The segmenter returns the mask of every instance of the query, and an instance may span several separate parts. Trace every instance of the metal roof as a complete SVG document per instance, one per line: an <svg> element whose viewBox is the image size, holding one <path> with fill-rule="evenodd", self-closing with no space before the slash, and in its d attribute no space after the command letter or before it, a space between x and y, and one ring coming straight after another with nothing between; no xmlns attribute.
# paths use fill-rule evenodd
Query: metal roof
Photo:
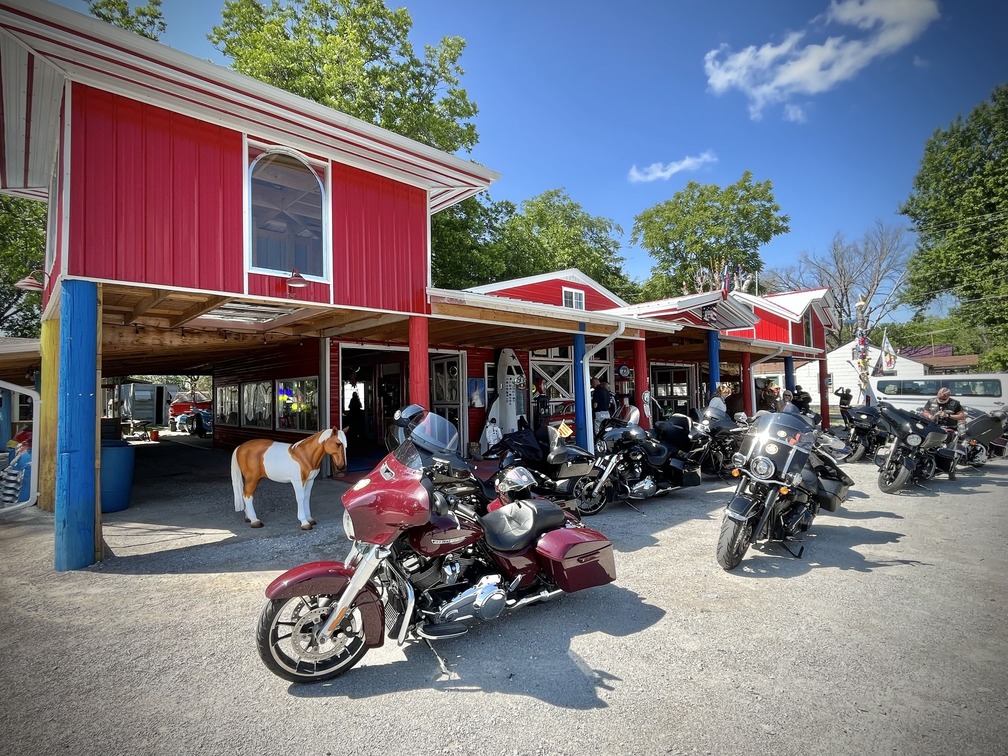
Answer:
<svg viewBox="0 0 1008 756"><path fill-rule="evenodd" d="M41 199L47 195L58 133L60 100L65 81L78 82L301 150L309 154L331 159L428 190L432 212L443 209L485 189L500 174L477 164L430 147L238 73L89 17L41 0L1 0L0 5L0 48L3 88L3 129L6 159L15 163L5 170L6 188L28 190ZM28 138L32 153L42 144L48 145L25 171Z"/></svg>

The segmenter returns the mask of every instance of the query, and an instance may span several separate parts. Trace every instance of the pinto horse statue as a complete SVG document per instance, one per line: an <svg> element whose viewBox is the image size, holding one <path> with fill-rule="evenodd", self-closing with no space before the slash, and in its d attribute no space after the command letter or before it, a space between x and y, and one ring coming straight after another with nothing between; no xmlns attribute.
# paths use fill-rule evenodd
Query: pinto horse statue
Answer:
<svg viewBox="0 0 1008 756"><path fill-rule="evenodd" d="M345 471L347 438L343 430L334 428L323 430L293 444L289 444L265 439L253 439L242 444L234 450L231 460L231 471L236 511L244 511L245 519L254 528L262 527L263 523L256 515L253 504L253 496L261 479L266 478L278 482L289 482L294 489L301 529L310 531L316 523L310 512L310 494L322 460L326 454L330 455L336 471Z"/></svg>

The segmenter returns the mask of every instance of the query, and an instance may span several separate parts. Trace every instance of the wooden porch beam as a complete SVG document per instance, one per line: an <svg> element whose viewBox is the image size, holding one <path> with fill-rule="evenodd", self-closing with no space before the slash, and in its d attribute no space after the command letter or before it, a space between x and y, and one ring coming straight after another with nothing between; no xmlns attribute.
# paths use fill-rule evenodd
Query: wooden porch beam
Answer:
<svg viewBox="0 0 1008 756"><path fill-rule="evenodd" d="M231 301L232 297L217 296L213 296L204 301L192 306L180 314L169 320L169 328L175 328L199 317L204 314L213 310L225 303Z"/></svg>
<svg viewBox="0 0 1008 756"><path fill-rule="evenodd" d="M156 289L148 296L139 302L133 309L131 313L124 314L123 319L125 325L129 325L133 323L147 311L160 304L172 294L171 290L166 290Z"/></svg>

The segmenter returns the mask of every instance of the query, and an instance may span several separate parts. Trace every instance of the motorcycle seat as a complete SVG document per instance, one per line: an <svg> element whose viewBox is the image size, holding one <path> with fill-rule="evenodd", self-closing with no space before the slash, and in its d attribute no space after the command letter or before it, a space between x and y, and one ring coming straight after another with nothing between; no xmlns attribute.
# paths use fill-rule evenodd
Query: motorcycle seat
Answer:
<svg viewBox="0 0 1008 756"><path fill-rule="evenodd" d="M567 518L563 509L555 503L541 499L530 499L507 504L489 513L481 518L487 544L493 549L499 551L519 551L527 548L543 533L563 525Z"/></svg>

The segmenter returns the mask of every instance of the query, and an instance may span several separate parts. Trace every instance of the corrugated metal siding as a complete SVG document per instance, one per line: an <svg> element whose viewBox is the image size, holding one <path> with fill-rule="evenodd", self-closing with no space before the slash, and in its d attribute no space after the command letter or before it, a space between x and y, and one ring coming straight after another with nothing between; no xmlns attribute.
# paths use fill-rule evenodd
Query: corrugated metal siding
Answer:
<svg viewBox="0 0 1008 756"><path fill-rule="evenodd" d="M74 183L71 188L71 243L68 273L131 282L240 293L244 290L242 214L242 188L245 164L241 134L75 83L72 98L72 154Z"/></svg>
<svg viewBox="0 0 1008 756"><path fill-rule="evenodd" d="M816 348L825 349L826 347L826 334L825 327L818 315L813 310L812 314L813 322L813 344Z"/></svg>
<svg viewBox="0 0 1008 756"><path fill-rule="evenodd" d="M276 297L307 302L322 303L330 303L330 288L328 284L308 280L308 286L300 289L289 288L286 284L287 276L271 275L250 273L248 277L248 291L250 295Z"/></svg>
<svg viewBox="0 0 1008 756"><path fill-rule="evenodd" d="M583 291L585 300L585 310L590 311L602 310L620 306L621 303L613 301L593 288L584 286L579 283L555 279L500 290L492 293L496 296L508 297L531 302L563 306L563 288Z"/></svg>
<svg viewBox="0 0 1008 756"><path fill-rule="evenodd" d="M333 250L333 287L335 303L409 312L424 312L426 308L427 264L427 197L424 191L335 162L332 166Z"/></svg>
<svg viewBox="0 0 1008 756"><path fill-rule="evenodd" d="M759 319L755 327L756 333L756 338L762 340L774 341L780 343L790 343L790 321L782 317L770 313L758 307L756 307L754 312Z"/></svg>
<svg viewBox="0 0 1008 756"><path fill-rule="evenodd" d="M790 343L797 345L805 345L804 325L801 321L796 323L792 322L790 325L790 332L791 334Z"/></svg>

